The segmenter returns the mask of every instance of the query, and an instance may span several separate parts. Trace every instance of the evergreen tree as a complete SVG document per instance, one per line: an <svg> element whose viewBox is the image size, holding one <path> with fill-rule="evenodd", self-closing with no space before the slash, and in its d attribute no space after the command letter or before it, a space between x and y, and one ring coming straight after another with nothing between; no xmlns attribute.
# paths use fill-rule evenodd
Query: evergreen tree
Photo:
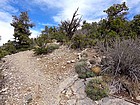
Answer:
<svg viewBox="0 0 140 105"><path fill-rule="evenodd" d="M120 37L128 37L130 33L128 33L128 30L130 26L129 27L129 22L127 21L126 16L128 14L127 10L128 12L128 8L125 3L125 2L121 4L114 4L114 5L110 7L106 10L103 12L107 13L107 19L102 19L99 23L99 30L101 39L105 40L106 41L113 38Z"/></svg>
<svg viewBox="0 0 140 105"><path fill-rule="evenodd" d="M32 23L31 22L29 18L28 13L29 12L21 12L20 16L19 17L15 16L13 16L13 20L11 24L11 26L15 27L14 28L14 32L13 37L14 35L16 49L19 49L24 48L22 49L26 48L29 48L30 46L30 41L31 43L29 36L31 35L30 28L31 28L35 25Z"/></svg>
<svg viewBox="0 0 140 105"><path fill-rule="evenodd" d="M133 20L131 22L131 27L133 32L139 37L140 35L140 14L139 14L135 16L134 16Z"/></svg>

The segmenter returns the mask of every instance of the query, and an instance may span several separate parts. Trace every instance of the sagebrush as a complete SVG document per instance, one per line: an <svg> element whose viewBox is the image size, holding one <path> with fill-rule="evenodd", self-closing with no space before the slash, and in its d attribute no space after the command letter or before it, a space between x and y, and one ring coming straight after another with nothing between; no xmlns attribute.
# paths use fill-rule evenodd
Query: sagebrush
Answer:
<svg viewBox="0 0 140 105"><path fill-rule="evenodd" d="M100 47L102 51L105 55L106 56L103 60L102 58L102 63L101 61L103 71L101 72L106 73L112 75L114 77L114 81L118 81L116 82L114 82L116 87L117 87L118 91L124 90L121 88L124 88L128 90L132 90L130 88L126 87L123 81L124 81L124 79L121 79L122 77L125 78L126 81L137 84L140 82L140 41L139 39L135 40L130 39L126 40L122 39L123 40L120 40L119 39L112 42L111 46L108 46L108 48L105 48L105 46L100 44Z"/></svg>

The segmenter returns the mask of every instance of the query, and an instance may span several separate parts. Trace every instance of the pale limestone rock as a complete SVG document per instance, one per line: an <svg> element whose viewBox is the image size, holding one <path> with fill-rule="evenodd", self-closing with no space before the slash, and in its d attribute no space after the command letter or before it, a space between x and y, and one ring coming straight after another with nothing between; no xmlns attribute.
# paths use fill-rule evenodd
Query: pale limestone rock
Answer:
<svg viewBox="0 0 140 105"><path fill-rule="evenodd" d="M88 97L82 100L78 100L76 104L77 105L96 105L98 104L94 104L96 103L90 99Z"/></svg>
<svg viewBox="0 0 140 105"><path fill-rule="evenodd" d="M72 99L67 101L67 105L75 105L76 103L76 99Z"/></svg>
<svg viewBox="0 0 140 105"><path fill-rule="evenodd" d="M30 103L33 99L32 98L32 94L27 94L25 97L25 101L26 103Z"/></svg>
<svg viewBox="0 0 140 105"><path fill-rule="evenodd" d="M140 101L140 96L137 96L136 99Z"/></svg>
<svg viewBox="0 0 140 105"><path fill-rule="evenodd" d="M76 61L75 60L71 60L71 63L75 63Z"/></svg>
<svg viewBox="0 0 140 105"><path fill-rule="evenodd" d="M72 61L67 61L67 64L70 64L71 62Z"/></svg>
<svg viewBox="0 0 140 105"><path fill-rule="evenodd" d="M74 93L76 93L81 87L85 86L84 83L84 79L81 79L77 81L71 86L73 87L71 87Z"/></svg>

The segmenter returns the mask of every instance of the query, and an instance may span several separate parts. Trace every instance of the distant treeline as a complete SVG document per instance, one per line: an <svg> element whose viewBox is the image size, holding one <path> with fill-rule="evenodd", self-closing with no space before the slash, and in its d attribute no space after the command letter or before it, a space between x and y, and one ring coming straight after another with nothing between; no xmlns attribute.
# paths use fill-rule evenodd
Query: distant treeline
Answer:
<svg viewBox="0 0 140 105"><path fill-rule="evenodd" d="M14 32L13 37L14 35L14 41L10 41L10 40L1 47L0 52L0 57L2 57L8 54L16 53L17 52L22 51L36 47L41 48L45 48L47 43L49 43L54 39L55 39L62 44L68 45L70 47L75 49L79 48L80 49L87 47L91 47L95 46L97 42L102 42L106 45L110 45L113 40L118 39L134 39L139 38L140 32L140 14L134 16L132 20L128 20L126 16L127 16L129 8L126 6L125 2L121 4L115 4L107 9L107 10L102 11L108 14L106 18L102 19L98 22L94 22L90 23L86 22L86 20L82 21L82 18L79 18L78 13L78 7L77 9L74 13L71 20L60 21L62 22L57 26L59 27L51 27L45 26L45 28L37 38L31 38L30 40L29 36L31 35L30 28L34 27L35 26L31 21L28 15L28 12L21 12L20 16L13 16L13 20L11 24L14 28ZM83 24L80 26L81 22Z"/></svg>

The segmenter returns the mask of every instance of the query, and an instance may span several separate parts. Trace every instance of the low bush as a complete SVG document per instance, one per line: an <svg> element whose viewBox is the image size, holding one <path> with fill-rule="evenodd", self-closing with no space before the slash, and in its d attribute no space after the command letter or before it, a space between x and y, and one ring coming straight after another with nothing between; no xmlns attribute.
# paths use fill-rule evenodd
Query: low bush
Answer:
<svg viewBox="0 0 140 105"><path fill-rule="evenodd" d="M124 77L126 78L124 79L130 83L133 83L138 84L140 81L140 41L138 40L134 40L128 39L130 40L117 40L113 42L112 41L112 46L108 47L109 48L104 48L104 46L100 47L102 51L105 54L106 58L102 59L102 60L101 64L103 65L102 68L103 69L102 72L105 73L112 75L114 78L115 79L112 81L118 81L116 82L115 82L115 86L116 86L119 92L124 88L129 90L131 91L130 87L124 86L123 82L121 82L125 80L121 79L120 78Z"/></svg>
<svg viewBox="0 0 140 105"><path fill-rule="evenodd" d="M33 50L36 52L34 53L38 55L43 54L47 54L53 52L54 50L59 48L59 45L53 44L49 44L51 45L47 45L46 47L37 47Z"/></svg>
<svg viewBox="0 0 140 105"><path fill-rule="evenodd" d="M51 44L47 46L47 53L52 53L54 50L59 48L59 45L53 44Z"/></svg>
<svg viewBox="0 0 140 105"><path fill-rule="evenodd" d="M87 64L86 60L82 60L78 62L75 64L75 70L77 74L78 72L78 77L83 79L91 77L94 77L95 76L94 72L90 71L92 70L88 68L88 64Z"/></svg>
<svg viewBox="0 0 140 105"><path fill-rule="evenodd" d="M44 47L45 48L47 44L48 43L52 42L49 40L47 35L41 34L43 35L41 35L34 40L34 43L38 46L42 48Z"/></svg>
<svg viewBox="0 0 140 105"><path fill-rule="evenodd" d="M65 43L68 41L68 38L64 33L60 32L56 32L50 35L51 39L56 39L58 41L56 42Z"/></svg>
<svg viewBox="0 0 140 105"><path fill-rule="evenodd" d="M1 59L2 58L10 53L8 52L7 51L0 48L0 61Z"/></svg>
<svg viewBox="0 0 140 105"><path fill-rule="evenodd" d="M17 50L14 44L14 42L9 40L9 41L2 46L2 49L6 50L9 54L13 54L17 52Z"/></svg>
<svg viewBox="0 0 140 105"><path fill-rule="evenodd" d="M105 82L100 78L94 78L93 80L89 81L89 82L86 87L85 91L88 97L92 99L94 101L99 100L103 98L108 96L109 89L106 83L107 82Z"/></svg>
<svg viewBox="0 0 140 105"><path fill-rule="evenodd" d="M71 48L75 49L79 48L82 49L88 47L94 46L96 43L96 41L90 38L87 38L89 37L83 34L77 34L73 36L71 41L72 45L71 43Z"/></svg>

